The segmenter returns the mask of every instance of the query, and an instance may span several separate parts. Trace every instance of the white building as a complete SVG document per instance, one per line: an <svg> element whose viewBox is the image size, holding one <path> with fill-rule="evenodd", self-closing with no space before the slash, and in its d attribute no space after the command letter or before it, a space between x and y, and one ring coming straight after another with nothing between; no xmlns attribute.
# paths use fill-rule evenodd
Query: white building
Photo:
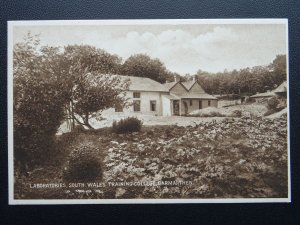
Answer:
<svg viewBox="0 0 300 225"><path fill-rule="evenodd" d="M106 110L105 114L139 115L137 114L162 116L179 115L185 115L191 112L191 111L208 107L217 107L218 101L215 97L206 93L197 81L182 82L174 80L174 82L162 84L153 80L148 78L127 76L120 76L121 79L130 79L130 84L129 89L126 94L127 99L128 97L129 106L122 109L118 108Z"/></svg>

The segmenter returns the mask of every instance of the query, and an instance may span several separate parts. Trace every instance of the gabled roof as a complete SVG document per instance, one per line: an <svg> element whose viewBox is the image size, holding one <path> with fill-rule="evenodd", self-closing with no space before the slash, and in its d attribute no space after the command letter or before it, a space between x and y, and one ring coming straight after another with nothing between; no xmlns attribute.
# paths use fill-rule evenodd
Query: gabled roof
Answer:
<svg viewBox="0 0 300 225"><path fill-rule="evenodd" d="M179 82L172 81L174 82L169 82L162 84L169 90L177 84Z"/></svg>
<svg viewBox="0 0 300 225"><path fill-rule="evenodd" d="M197 82L195 81L188 81L184 82L180 82L187 88L185 89L190 90L192 86Z"/></svg>
<svg viewBox="0 0 300 225"><path fill-rule="evenodd" d="M287 92L287 82L286 81L284 82L275 89L272 91L276 93L281 92Z"/></svg>
<svg viewBox="0 0 300 225"><path fill-rule="evenodd" d="M269 97L271 97L277 95L274 93L287 92L287 83L286 81L284 82L275 89L272 91L261 93L260 93L250 96L252 98Z"/></svg>
<svg viewBox="0 0 300 225"><path fill-rule="evenodd" d="M129 88L130 91L142 91L161 92L169 92L169 89L168 89L163 85L160 83L149 78L141 77L130 76L118 75L111 75L120 77L121 80L129 80L130 83Z"/></svg>
<svg viewBox="0 0 300 225"><path fill-rule="evenodd" d="M273 92L267 92L263 93L258 93L249 97L253 98L257 98L270 97L275 96L275 93Z"/></svg>
<svg viewBox="0 0 300 225"><path fill-rule="evenodd" d="M172 91L170 90L178 84L182 86L186 91L190 91L186 88L187 87L183 85L181 81L176 81L178 82L173 81L175 82L171 82L163 84L169 91Z"/></svg>

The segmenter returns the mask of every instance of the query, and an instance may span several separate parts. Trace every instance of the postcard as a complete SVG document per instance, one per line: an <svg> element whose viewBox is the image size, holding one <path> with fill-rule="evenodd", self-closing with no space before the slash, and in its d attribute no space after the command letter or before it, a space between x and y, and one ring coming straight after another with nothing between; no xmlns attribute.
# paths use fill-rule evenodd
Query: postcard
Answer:
<svg viewBox="0 0 300 225"><path fill-rule="evenodd" d="M106 204L177 203L240 203L263 202L290 202L289 100L288 45L288 19L185 19L179 20L87 20L51 21L8 21L8 114L9 204Z"/></svg>

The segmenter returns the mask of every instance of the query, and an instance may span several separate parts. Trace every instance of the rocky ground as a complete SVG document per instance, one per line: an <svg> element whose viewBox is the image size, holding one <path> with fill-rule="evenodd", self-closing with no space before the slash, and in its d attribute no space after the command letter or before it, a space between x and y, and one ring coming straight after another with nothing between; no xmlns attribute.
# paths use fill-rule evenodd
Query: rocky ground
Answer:
<svg viewBox="0 0 300 225"><path fill-rule="evenodd" d="M287 124L286 113L277 118L248 117L234 118L225 118L219 121L215 120L200 123L196 125L183 127L174 125L170 126L156 126L144 127L142 131L138 133L119 135L111 133L107 130L96 132L82 132L72 139L69 148L85 142L91 142L99 147L103 160L104 177L102 182L106 184L106 187L98 188L90 193L74 191L66 192L32 191L20 186L17 190L22 189L18 196L29 197L58 198L254 198L287 197L288 172L287 151ZM48 168L42 168L42 171L32 172L30 178L25 178L31 182L40 182L44 179L36 176L40 173L50 181L53 175L52 181L61 182L60 174L65 163L63 158L59 166ZM109 182L118 185L108 186Z"/></svg>
<svg viewBox="0 0 300 225"><path fill-rule="evenodd" d="M122 197L136 197L163 198L167 197L190 198L225 198L248 197L287 197L287 166L286 121L283 115L280 119L272 120L258 118L254 119L243 118L239 119L228 119L219 123L215 122L205 123L185 129L175 126L161 131L158 127L140 135L136 134L120 137L117 142L111 140L105 161L106 168L105 179L115 181L174 181L178 182L191 181L193 185L183 186L161 186L140 188L139 191L132 192L131 188L123 188Z"/></svg>

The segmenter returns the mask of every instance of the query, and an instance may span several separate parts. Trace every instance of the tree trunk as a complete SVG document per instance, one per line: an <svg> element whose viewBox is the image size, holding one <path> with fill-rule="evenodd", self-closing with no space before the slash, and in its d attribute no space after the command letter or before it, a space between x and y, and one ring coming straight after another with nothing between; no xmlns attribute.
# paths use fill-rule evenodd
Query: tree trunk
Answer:
<svg viewBox="0 0 300 225"><path fill-rule="evenodd" d="M72 119L71 124L72 122L71 128L72 126L71 130L73 130L75 127L75 117L73 107L73 102L71 99L70 103L71 107L70 106L71 113L71 117Z"/></svg>
<svg viewBox="0 0 300 225"><path fill-rule="evenodd" d="M87 111L84 119L84 125L85 125L90 129L94 129L89 123L89 114Z"/></svg>

